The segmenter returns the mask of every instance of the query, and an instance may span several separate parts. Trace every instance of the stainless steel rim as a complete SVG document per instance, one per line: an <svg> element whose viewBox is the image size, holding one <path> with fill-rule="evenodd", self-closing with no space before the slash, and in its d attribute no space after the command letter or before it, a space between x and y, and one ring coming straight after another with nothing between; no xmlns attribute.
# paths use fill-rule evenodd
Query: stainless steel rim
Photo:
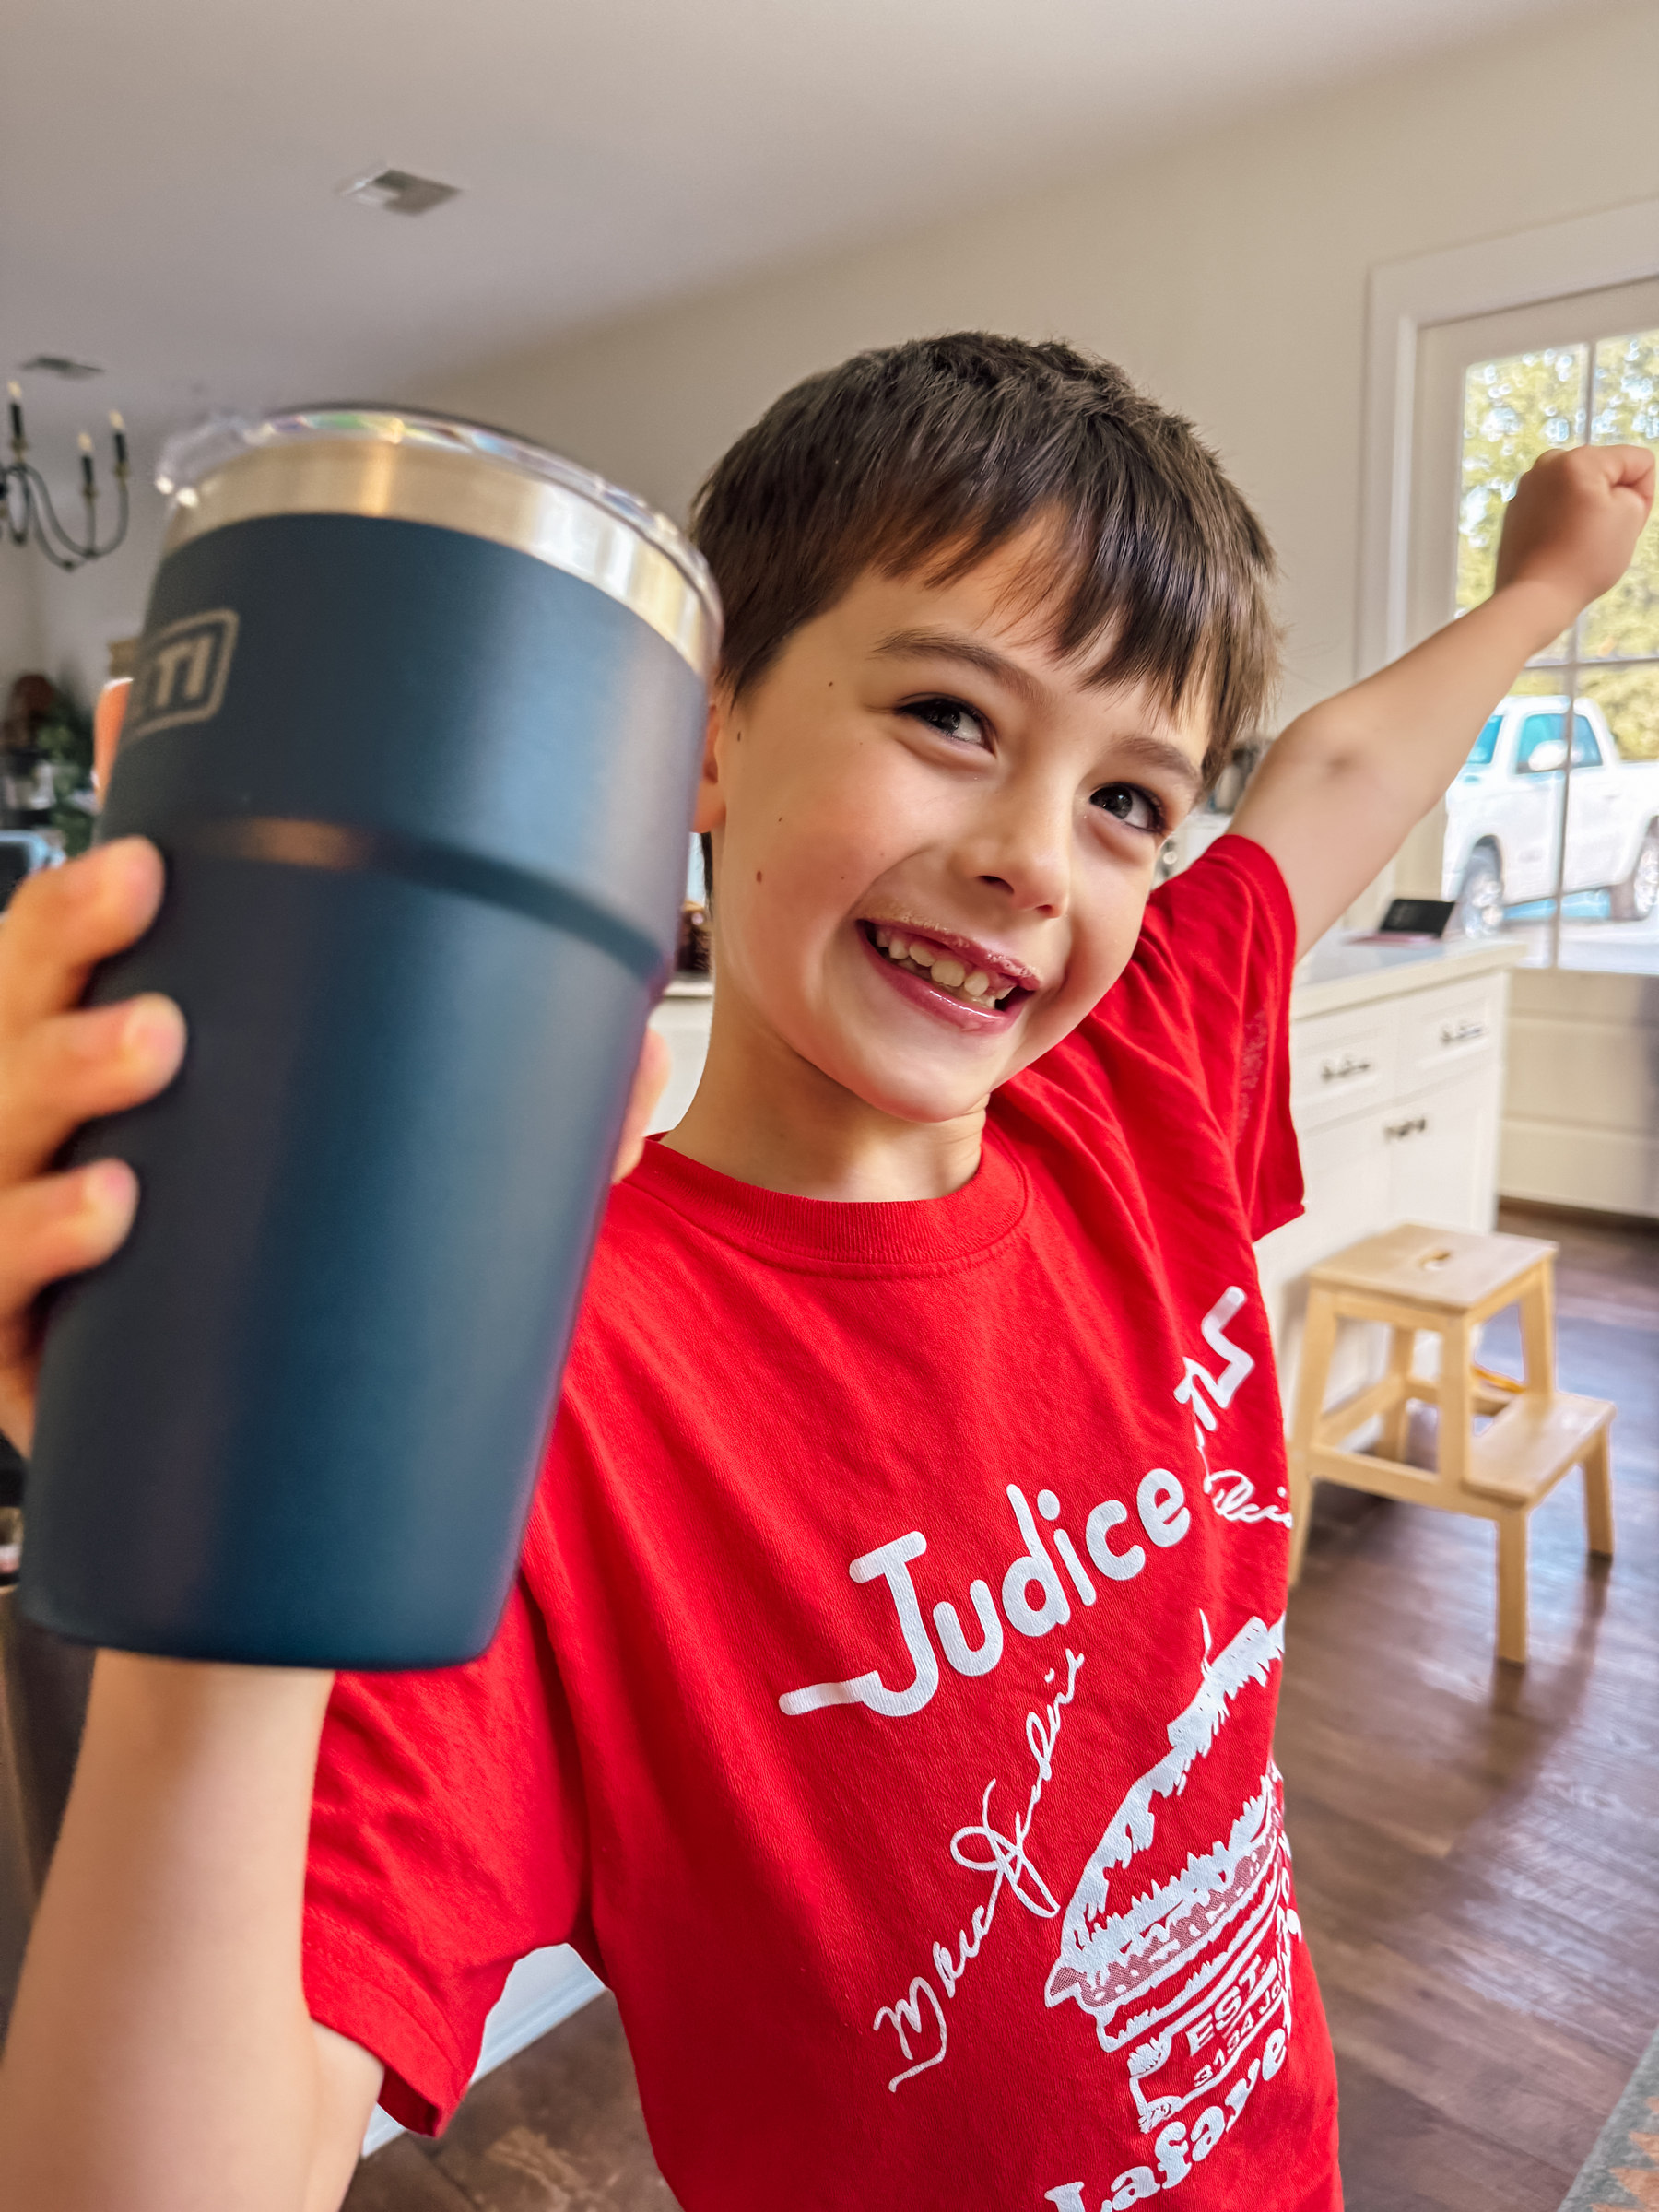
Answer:
<svg viewBox="0 0 1659 2212"><path fill-rule="evenodd" d="M702 558L670 521L631 495L525 440L442 417L371 407L315 407L250 420L219 419L171 442L163 453L157 483L174 500L166 552L228 524L277 514L328 513L367 515L433 524L510 547L587 582L626 606L665 639L704 681L712 674L722 629L718 594Z"/></svg>

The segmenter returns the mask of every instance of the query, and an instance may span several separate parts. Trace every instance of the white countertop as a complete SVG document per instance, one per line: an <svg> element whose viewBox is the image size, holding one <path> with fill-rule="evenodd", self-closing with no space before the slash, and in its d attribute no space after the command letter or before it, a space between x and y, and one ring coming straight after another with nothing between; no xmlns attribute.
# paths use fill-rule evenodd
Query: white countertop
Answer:
<svg viewBox="0 0 1659 2212"><path fill-rule="evenodd" d="M1319 941L1297 966L1289 1016L1293 1019L1468 979L1483 973L1510 969L1521 963L1525 947L1513 940L1453 937L1430 944L1349 943L1349 933L1336 929Z"/></svg>

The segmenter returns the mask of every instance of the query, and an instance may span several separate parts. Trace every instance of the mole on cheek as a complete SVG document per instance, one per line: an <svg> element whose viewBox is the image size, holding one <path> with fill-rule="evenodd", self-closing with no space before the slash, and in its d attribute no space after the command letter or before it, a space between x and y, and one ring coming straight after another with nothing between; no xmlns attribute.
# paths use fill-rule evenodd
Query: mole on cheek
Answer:
<svg viewBox="0 0 1659 2212"><path fill-rule="evenodd" d="M763 880L762 872L757 869L755 879L757 884L760 884Z"/></svg>

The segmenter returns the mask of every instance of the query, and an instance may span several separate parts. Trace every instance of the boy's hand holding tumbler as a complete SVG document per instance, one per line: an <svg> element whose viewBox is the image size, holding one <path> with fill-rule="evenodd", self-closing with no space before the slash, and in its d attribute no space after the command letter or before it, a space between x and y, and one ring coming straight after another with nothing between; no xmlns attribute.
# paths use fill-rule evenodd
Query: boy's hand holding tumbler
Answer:
<svg viewBox="0 0 1659 2212"><path fill-rule="evenodd" d="M29 1616L81 1641L171 1656L317 1667L425 1667L464 1661L488 1642L506 1594L609 1172L631 1166L665 1069L644 1022L672 957L719 609L701 560L667 522L600 480L507 436L408 413L302 411L188 441L170 460L175 501L95 854L24 887L0 935L0 1122L17 1155L1 1160L0 1425L29 1449L32 1366L41 1354L20 1595ZM76 1265L84 1272L31 1304L41 1285Z"/></svg>

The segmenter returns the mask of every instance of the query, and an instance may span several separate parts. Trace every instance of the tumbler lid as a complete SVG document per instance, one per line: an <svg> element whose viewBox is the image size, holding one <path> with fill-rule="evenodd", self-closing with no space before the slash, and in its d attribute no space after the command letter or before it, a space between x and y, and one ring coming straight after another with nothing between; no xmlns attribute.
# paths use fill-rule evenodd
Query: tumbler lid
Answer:
<svg viewBox="0 0 1659 2212"><path fill-rule="evenodd" d="M159 458L156 484L173 502L165 551L230 524L285 513L347 513L420 522L506 545L586 582L625 606L660 633L705 681L712 674L722 629L718 593L703 558L672 522L635 496L542 447L506 432L439 415L376 405L298 407L264 417L218 416L168 441Z"/></svg>

